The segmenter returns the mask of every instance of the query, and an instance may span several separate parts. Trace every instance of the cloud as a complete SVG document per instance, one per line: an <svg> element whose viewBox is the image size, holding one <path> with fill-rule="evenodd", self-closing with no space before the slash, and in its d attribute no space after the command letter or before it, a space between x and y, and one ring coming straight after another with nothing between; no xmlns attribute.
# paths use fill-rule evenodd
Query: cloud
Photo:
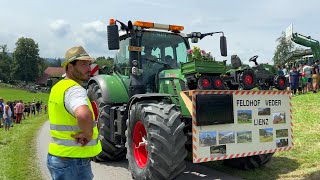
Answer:
<svg viewBox="0 0 320 180"><path fill-rule="evenodd" d="M96 20L98 21L95 21L83 24L84 29L85 31L94 32L100 33L105 31L106 25L101 22L102 21Z"/></svg>
<svg viewBox="0 0 320 180"><path fill-rule="evenodd" d="M82 45L91 56L95 57L102 56L106 56L107 50L107 34L106 29L107 25L102 22L98 20L96 21L89 22L87 23L83 23L77 31L72 31L74 32L73 37L74 42L79 45Z"/></svg>
<svg viewBox="0 0 320 180"><path fill-rule="evenodd" d="M53 21L50 25L51 31L57 36L61 38L66 36L70 31L71 30L70 26L71 25L64 20L60 19Z"/></svg>

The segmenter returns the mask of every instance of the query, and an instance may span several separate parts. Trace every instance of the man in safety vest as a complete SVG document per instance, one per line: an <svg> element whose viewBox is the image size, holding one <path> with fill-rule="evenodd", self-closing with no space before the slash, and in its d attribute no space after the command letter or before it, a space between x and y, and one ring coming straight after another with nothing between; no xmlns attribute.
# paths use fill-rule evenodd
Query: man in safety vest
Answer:
<svg viewBox="0 0 320 180"><path fill-rule="evenodd" d="M65 55L65 61L62 65L65 69L66 73L66 77L53 86L49 98L48 107L48 111L50 126L51 141L49 145L47 160L47 166L53 179L80 179L85 180L94 178L93 177L90 158L99 154L102 149L100 142L98 139L98 130L95 123L93 110L90 101L87 96L86 91L81 85L83 81L87 81L90 76L90 64L95 60L86 53L83 47L79 46L68 49Z"/></svg>

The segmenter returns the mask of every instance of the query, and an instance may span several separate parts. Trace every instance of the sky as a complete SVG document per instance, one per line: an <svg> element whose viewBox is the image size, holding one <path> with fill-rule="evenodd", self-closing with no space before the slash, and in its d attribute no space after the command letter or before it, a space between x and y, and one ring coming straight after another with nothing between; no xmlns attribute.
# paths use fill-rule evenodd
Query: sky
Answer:
<svg viewBox="0 0 320 180"><path fill-rule="evenodd" d="M218 31L223 31L227 39L228 51L228 57L220 57L219 35L206 37L197 44L192 44L212 53L217 60L226 60L229 64L231 55L236 54L247 64L250 57L258 55L258 62L271 63L277 44L276 40L289 25L293 23L293 31L309 36L320 41L318 10L320 6L320 1L314 0L242 0L225 0L221 1L211 0L192 1L188 0L181 1L165 0L124 0L120 1L102 0L29 0L25 1L19 0L0 0L0 45L7 44L9 51L14 51L16 41L21 37L32 38L39 46L41 58L63 58L65 53L68 48L78 45L84 46L88 53L93 57L106 56L114 57L115 51L107 50L107 36L106 29L111 17L126 23L130 20L134 22L138 20L167 24L183 25L185 28L184 33L199 31L204 33Z"/></svg>

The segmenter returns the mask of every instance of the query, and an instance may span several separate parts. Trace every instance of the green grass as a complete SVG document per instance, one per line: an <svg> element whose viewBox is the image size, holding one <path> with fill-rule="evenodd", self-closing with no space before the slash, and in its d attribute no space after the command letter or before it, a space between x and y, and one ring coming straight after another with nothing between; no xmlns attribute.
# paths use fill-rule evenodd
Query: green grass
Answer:
<svg viewBox="0 0 320 180"><path fill-rule="evenodd" d="M36 144L36 139L37 133L39 129L48 118L47 115L41 115L34 117L30 118L30 117L25 120L22 120L22 124L14 124L14 127L10 128L10 131L4 131L4 128L0 128L0 179L7 180L16 179L14 180L37 179L42 179L42 177L38 163L37 151ZM38 100L43 100L44 103L47 103L48 98L49 94L39 93L30 93L25 91L0 87L0 96L3 97L5 102L8 100L17 100L21 99L25 102L32 101L34 96Z"/></svg>
<svg viewBox="0 0 320 180"><path fill-rule="evenodd" d="M33 93L26 91L18 89L15 89L7 87L0 87L0 97L4 98L4 102L7 102L8 100L12 101L19 100L23 100L24 103L28 102L32 102L35 96L35 100L38 101L42 100L44 104L47 104L49 94L47 93L40 93L42 92Z"/></svg>
<svg viewBox="0 0 320 180"><path fill-rule="evenodd" d="M300 95L292 98L293 109L293 114L294 146L292 150L279 152L275 153L272 159L272 161L265 166L251 171L238 170L224 166L221 161L202 163L214 169L250 180L255 180L262 179L260 180L287 179L320 179L320 106L320 93L315 94L311 93L306 94Z"/></svg>

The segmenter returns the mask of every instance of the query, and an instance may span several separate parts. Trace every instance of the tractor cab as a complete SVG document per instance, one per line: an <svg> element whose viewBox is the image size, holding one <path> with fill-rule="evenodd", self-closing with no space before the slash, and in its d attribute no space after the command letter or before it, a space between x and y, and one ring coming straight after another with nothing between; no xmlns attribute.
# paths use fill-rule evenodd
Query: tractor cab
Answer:
<svg viewBox="0 0 320 180"><path fill-rule="evenodd" d="M189 49L189 44L184 34L180 33L180 30L183 30L183 26L168 25L152 23L149 22L135 21L130 28L125 25L122 25L122 31L119 32L119 47L114 49L119 49L116 55L114 63L114 71L129 79L130 75L140 76L142 84L148 92L158 92L158 76L161 71L169 69L180 69L180 63L187 62L187 49ZM109 43L109 48L113 45ZM107 31L111 33L115 31ZM113 38L117 37L116 34Z"/></svg>
<svg viewBox="0 0 320 180"><path fill-rule="evenodd" d="M180 68L180 63L186 62L187 58L187 53L188 45L183 37L179 35L172 33L164 32L144 31L142 35L140 40L142 49L138 63L139 63L139 68L142 69L143 81L146 85L146 86L151 88L153 92L158 90L154 87L157 85L157 78L160 72L164 70L172 69L176 69Z"/></svg>

